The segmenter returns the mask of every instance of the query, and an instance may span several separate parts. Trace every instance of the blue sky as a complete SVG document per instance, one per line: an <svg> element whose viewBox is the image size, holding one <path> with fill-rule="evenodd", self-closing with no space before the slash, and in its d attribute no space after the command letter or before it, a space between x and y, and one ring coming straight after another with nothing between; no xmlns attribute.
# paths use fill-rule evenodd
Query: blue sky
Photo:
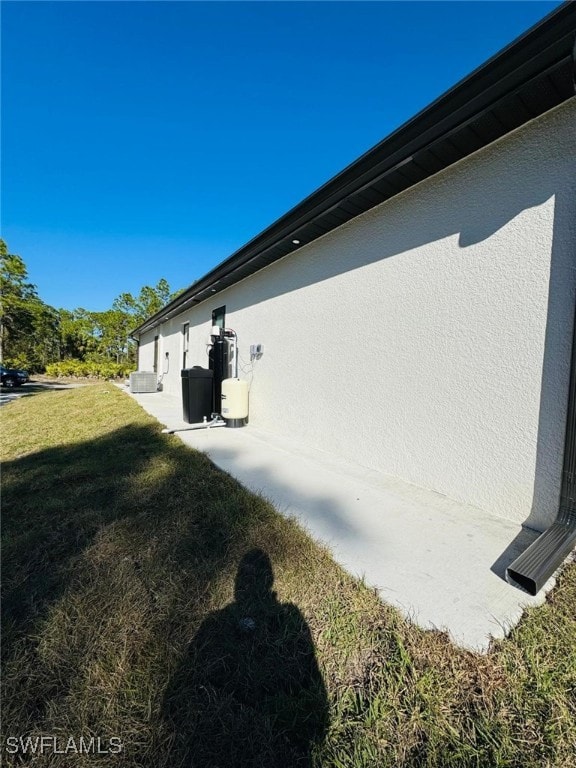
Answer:
<svg viewBox="0 0 576 768"><path fill-rule="evenodd" d="M166 278L174 290L190 284L560 4L555 2L2 2L2 236L12 251L22 256L43 300L56 307L106 310L117 295Z"/></svg>

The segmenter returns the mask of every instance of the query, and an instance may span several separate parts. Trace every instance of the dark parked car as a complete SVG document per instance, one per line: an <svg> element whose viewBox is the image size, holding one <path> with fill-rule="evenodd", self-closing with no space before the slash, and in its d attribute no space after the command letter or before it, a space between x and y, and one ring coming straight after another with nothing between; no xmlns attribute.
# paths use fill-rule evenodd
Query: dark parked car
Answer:
<svg viewBox="0 0 576 768"><path fill-rule="evenodd" d="M11 388L20 386L26 383L29 379L27 371L16 369L8 369L0 365L1 385L4 387Z"/></svg>

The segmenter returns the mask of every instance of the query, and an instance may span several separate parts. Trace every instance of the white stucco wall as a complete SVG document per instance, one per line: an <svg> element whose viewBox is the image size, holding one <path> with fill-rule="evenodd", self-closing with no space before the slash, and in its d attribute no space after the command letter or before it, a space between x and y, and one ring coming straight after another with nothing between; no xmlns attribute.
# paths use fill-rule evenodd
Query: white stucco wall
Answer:
<svg viewBox="0 0 576 768"><path fill-rule="evenodd" d="M543 529L555 517L560 484L575 286L574 251L576 243L576 106L574 99L480 152L385 203L167 323L161 328L160 367L167 351L171 366L163 381L165 390L179 394L183 322L190 322L190 364L207 365L206 345L212 308L226 304L226 325L236 330L249 382L251 423L514 520ZM140 368L152 369L152 341L157 329L141 338ZM264 344L263 358L249 366L249 345Z"/></svg>

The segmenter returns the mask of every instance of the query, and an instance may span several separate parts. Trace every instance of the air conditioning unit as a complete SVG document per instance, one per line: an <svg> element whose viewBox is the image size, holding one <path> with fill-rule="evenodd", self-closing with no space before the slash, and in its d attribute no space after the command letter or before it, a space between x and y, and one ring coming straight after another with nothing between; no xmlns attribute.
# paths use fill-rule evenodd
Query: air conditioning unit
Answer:
<svg viewBox="0 0 576 768"><path fill-rule="evenodd" d="M155 372L143 371L139 371L130 373L130 393L149 393L156 392L158 388L157 375Z"/></svg>

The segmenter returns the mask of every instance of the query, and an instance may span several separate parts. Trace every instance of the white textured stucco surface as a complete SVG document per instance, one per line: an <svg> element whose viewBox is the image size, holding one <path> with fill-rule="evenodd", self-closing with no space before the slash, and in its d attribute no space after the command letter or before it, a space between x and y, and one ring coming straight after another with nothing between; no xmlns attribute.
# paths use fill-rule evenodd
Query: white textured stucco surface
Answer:
<svg viewBox="0 0 576 768"><path fill-rule="evenodd" d="M206 343L209 335L211 309L226 304L226 325L236 330L250 390L250 423L313 448L332 453L384 474L394 476L510 520L543 529L556 515L561 472L575 284L574 259L576 208L576 106L574 99L448 170L380 206L161 326L160 367L169 352L169 368L162 382L167 393L179 394L183 322L190 322L190 364L207 365ZM157 330L141 338L140 369L152 369L152 340ZM249 345L264 344L263 358L249 366Z"/></svg>

